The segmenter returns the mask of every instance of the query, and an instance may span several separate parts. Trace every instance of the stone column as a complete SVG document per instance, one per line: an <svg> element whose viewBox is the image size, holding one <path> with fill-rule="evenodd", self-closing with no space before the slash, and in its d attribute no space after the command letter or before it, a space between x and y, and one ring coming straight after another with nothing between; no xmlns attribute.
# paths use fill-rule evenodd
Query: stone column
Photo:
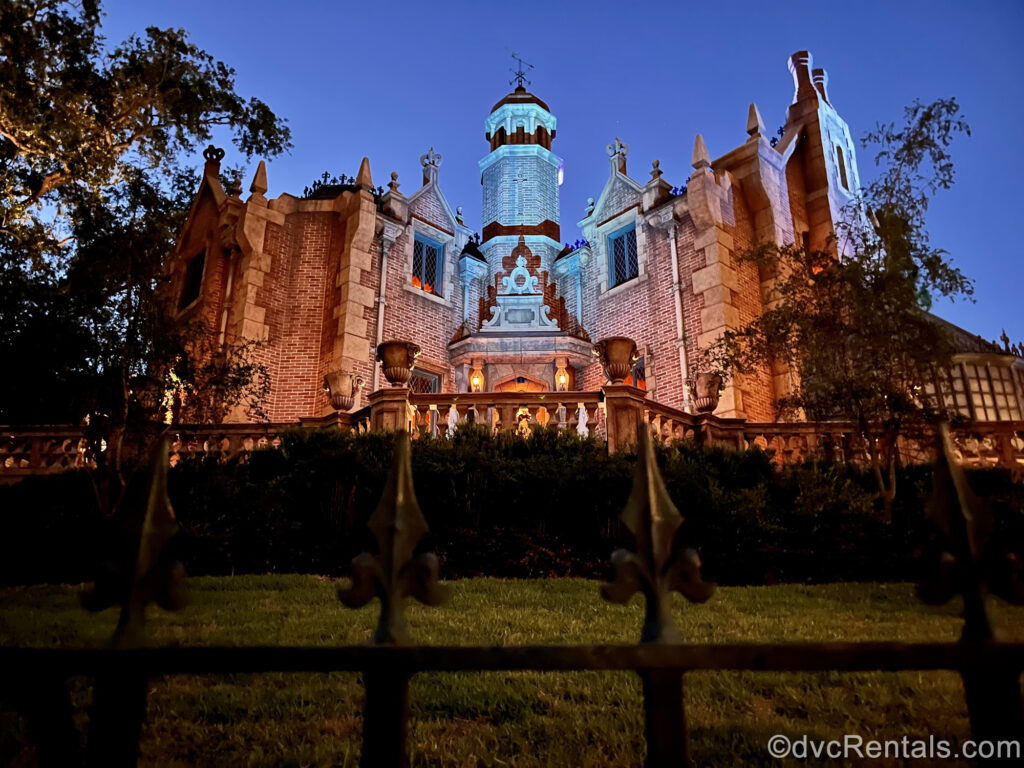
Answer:
<svg viewBox="0 0 1024 768"><path fill-rule="evenodd" d="M370 421L372 431L396 431L408 429L409 415L409 398L410 390L405 387L389 387L372 392L368 398L371 411Z"/></svg>
<svg viewBox="0 0 1024 768"><path fill-rule="evenodd" d="M638 388L623 384L607 384L604 388L608 450L612 453L635 448L638 442L637 428L642 428L645 405L645 392Z"/></svg>

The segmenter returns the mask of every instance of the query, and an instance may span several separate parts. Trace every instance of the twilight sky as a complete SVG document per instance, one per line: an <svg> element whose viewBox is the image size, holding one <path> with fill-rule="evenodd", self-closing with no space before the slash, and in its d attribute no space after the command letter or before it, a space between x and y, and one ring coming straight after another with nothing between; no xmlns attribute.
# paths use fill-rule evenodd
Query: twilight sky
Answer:
<svg viewBox="0 0 1024 768"><path fill-rule="evenodd" d="M324 171L355 176L362 156L369 156L375 184L386 185L391 171L398 171L403 194L412 194L421 184L419 156L432 146L444 156L439 182L451 206L463 206L466 223L479 231L481 198L477 161L487 153L483 122L493 104L510 90L510 48L534 65L529 88L547 102L559 123L553 150L565 161L565 181L561 189L562 241L576 240L587 197L598 197L610 171L605 146L617 136L630 145L628 174L646 183L653 158L659 158L667 181L681 185L689 175L694 135L702 132L713 160L744 141L748 103L756 102L771 133L782 123L794 89L785 63L792 52L807 48L828 72L830 99L858 139L877 122L900 121L905 104L955 95L973 132L952 147L958 175L954 189L936 195L928 216L932 243L949 251L956 265L975 281L977 302L937 303L933 311L973 332L994 340L1004 327L1014 341L1024 341L1024 236L1020 180L1024 178L1024 4L1018 0L803 2L766 3L735 0L714 11L709 4L656 0L647 3L564 0L499 2L329 1L106 0L104 32L111 44L150 25L184 27L198 45L236 70L239 93L258 97L290 122L295 147L290 154L268 163L269 198L285 192L296 194ZM857 148L862 183L875 177L873 153ZM224 139L227 166L241 164ZM247 191L254 163L243 183Z"/></svg>

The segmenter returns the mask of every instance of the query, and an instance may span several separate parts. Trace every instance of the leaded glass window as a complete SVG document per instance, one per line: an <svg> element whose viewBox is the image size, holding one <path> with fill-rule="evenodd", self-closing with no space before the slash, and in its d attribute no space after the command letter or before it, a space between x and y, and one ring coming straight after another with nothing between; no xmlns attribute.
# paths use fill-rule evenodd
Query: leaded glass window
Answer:
<svg viewBox="0 0 1024 768"><path fill-rule="evenodd" d="M609 287L613 287L638 276L638 258L636 234L636 230L633 224L610 235L608 239L609 259L609 274L610 280Z"/></svg>
<svg viewBox="0 0 1024 768"><path fill-rule="evenodd" d="M417 234L414 239L411 284L415 287L432 294L443 295L442 287L443 275L443 258L444 248L441 244Z"/></svg>
<svg viewBox="0 0 1024 768"><path fill-rule="evenodd" d="M427 394L440 392L440 376L415 369L412 373L409 384L410 390L414 393Z"/></svg>

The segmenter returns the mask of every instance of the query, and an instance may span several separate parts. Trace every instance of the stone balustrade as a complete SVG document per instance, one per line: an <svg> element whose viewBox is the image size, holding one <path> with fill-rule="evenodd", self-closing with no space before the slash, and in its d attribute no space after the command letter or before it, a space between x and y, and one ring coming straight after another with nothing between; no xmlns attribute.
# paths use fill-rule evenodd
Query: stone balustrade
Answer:
<svg viewBox="0 0 1024 768"><path fill-rule="evenodd" d="M17 428L0 427L0 482L32 475L52 474L95 466L93 451L81 428L67 425Z"/></svg>
<svg viewBox="0 0 1024 768"><path fill-rule="evenodd" d="M413 393L400 387L373 392L369 405L355 412L305 419L296 423L197 425L179 425L171 428L170 465L197 459L246 460L257 449L280 447L282 433L289 428L358 430L408 428L415 437L447 437L460 424L472 422L489 426L493 432L514 432L526 436L537 428L555 426L606 441L610 451L628 450L637 443L637 425L644 425L660 444L668 444L677 440L694 440L701 444L770 451L777 465L815 460L869 464L867 445L852 422L753 422L685 412L647 399L643 391L626 385L607 385L602 391L584 392ZM82 428L65 425L40 427L0 427L0 483L11 483L27 476L94 468L96 449L85 436ZM975 423L955 426L951 431L956 459L966 466L1008 468L1024 479L1024 421ZM905 463L929 463L935 456L935 442L932 433L915 437L900 437L900 456Z"/></svg>
<svg viewBox="0 0 1024 768"><path fill-rule="evenodd" d="M447 436L459 423L472 422L488 426L494 431L514 431L525 436L538 427L557 426L590 436L605 437L604 412L600 392L488 392L484 393L452 393L410 394L408 407L410 426L416 435Z"/></svg>
<svg viewBox="0 0 1024 768"><path fill-rule="evenodd" d="M776 463L798 463L813 459L868 464L870 460L867 443L853 422L746 422L742 424L743 447L771 450ZM955 425L950 429L956 459L965 466L1002 466L1024 475L1024 421L999 421ZM936 445L934 432L929 431L916 436L902 436L899 441L900 456L906 463L926 463L934 460Z"/></svg>

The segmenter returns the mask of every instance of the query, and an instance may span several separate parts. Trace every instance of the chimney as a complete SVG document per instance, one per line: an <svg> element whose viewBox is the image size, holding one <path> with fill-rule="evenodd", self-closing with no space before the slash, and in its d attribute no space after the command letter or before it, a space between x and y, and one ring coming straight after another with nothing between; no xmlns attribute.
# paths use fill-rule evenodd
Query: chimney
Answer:
<svg viewBox="0 0 1024 768"><path fill-rule="evenodd" d="M826 70L822 68L815 68L812 72L812 79L814 86L824 101L831 106L828 96L827 90L828 82L828 76Z"/></svg>
<svg viewBox="0 0 1024 768"><path fill-rule="evenodd" d="M794 80L795 91L793 103L816 98L816 93L811 78L812 56L808 50L798 51L791 55L788 65Z"/></svg>

